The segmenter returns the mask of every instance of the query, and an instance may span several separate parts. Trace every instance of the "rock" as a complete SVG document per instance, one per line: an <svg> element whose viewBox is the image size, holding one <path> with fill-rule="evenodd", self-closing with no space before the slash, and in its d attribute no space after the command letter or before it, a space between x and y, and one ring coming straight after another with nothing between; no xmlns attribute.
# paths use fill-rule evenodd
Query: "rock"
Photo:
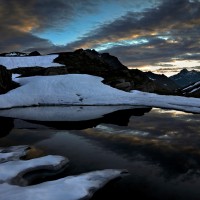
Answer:
<svg viewBox="0 0 200 200"><path fill-rule="evenodd" d="M120 62L117 58L108 54L101 54L95 51L96 50L91 50L87 49L87 50L80 49L73 52L67 52L59 53L59 55L55 60L54 58L54 62L62 64L66 66L70 74L71 73L80 73L94 75L104 77L104 78L113 72L117 70L120 72L122 70L126 70L127 68L123 65Z"/></svg>
<svg viewBox="0 0 200 200"><path fill-rule="evenodd" d="M50 75L57 75L68 74L68 71L66 67L51 67L47 68L44 72L44 74L45 76Z"/></svg>
<svg viewBox="0 0 200 200"><path fill-rule="evenodd" d="M18 84L12 81L12 75L10 71L6 69L7 68L1 65L0 66L0 94L3 94L14 88L15 88L19 85Z"/></svg>
<svg viewBox="0 0 200 200"><path fill-rule="evenodd" d="M44 75L44 73L46 69L47 68L37 66L33 67L20 67L9 70L14 74L21 74L21 77L27 77L31 76Z"/></svg>
<svg viewBox="0 0 200 200"><path fill-rule="evenodd" d="M38 51L34 51L30 53L29 52L28 56L40 56L41 55Z"/></svg>
<svg viewBox="0 0 200 200"><path fill-rule="evenodd" d="M9 118L5 117L0 117L0 123L1 121L0 126L0 138L3 137L4 137L9 134L12 129L13 129L14 125L14 119L7 117Z"/></svg>
<svg viewBox="0 0 200 200"><path fill-rule="evenodd" d="M115 85L115 88L120 89L126 91L130 91L132 87L131 88L131 83L129 82L121 82L123 83L119 83Z"/></svg>
<svg viewBox="0 0 200 200"><path fill-rule="evenodd" d="M170 92L168 93L173 92L177 89L181 87L171 79L163 74L162 75L153 73L149 71L150 72L145 72L145 73L150 79L154 81L154 84L155 82L157 86L158 85L167 91L168 91Z"/></svg>

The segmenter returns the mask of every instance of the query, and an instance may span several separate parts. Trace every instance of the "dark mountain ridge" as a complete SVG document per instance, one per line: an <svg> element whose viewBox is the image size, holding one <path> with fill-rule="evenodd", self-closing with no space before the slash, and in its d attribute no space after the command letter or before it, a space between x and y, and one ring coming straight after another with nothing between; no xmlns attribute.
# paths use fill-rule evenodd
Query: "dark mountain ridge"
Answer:
<svg viewBox="0 0 200 200"><path fill-rule="evenodd" d="M10 73L21 74L22 77L33 76L38 75L42 76L66 74L88 74L103 77L104 79L104 83L116 88L126 91L137 90L161 94L172 95L183 95L183 92L178 89L182 86L176 81L176 77L174 81L172 77L168 78L167 76L163 75L155 74L151 72L143 72L137 69L129 69L119 61L117 57L113 56L108 53L100 53L94 50L89 49L83 50L84 49L79 49L72 52L67 52L53 53L48 55L56 54L59 56L54 59L55 67L51 67L45 68L40 66L28 67L19 67L14 69L8 70ZM26 55L29 56L37 56L41 54L36 51ZM56 67L56 62L64 66ZM185 71L182 71L181 74L185 74ZM9 56L5 54L4 56Z"/></svg>
<svg viewBox="0 0 200 200"><path fill-rule="evenodd" d="M190 85L190 84L194 83L198 81L200 81L200 72L198 71L193 70L189 71L186 69L182 69L179 73L170 77L169 78L175 82L175 83L179 85L183 88Z"/></svg>

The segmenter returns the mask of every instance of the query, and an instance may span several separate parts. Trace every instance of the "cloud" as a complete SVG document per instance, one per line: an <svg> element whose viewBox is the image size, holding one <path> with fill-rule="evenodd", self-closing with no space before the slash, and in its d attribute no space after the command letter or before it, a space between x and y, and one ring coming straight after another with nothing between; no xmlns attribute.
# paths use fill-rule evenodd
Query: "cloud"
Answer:
<svg viewBox="0 0 200 200"><path fill-rule="evenodd" d="M5 0L1 0L0 13L0 27L1 31L0 34L1 38L0 45L0 52L29 49L34 48L42 49L55 48L55 46L48 40L37 37L35 33L42 32L49 29L53 30L62 31L62 30L68 22L71 22L75 16L80 14L76 11L84 6L84 9L81 10L81 13L92 12L96 6L92 0L84 0L86 1L78 0L74 1L70 0L67 1L63 0L56 0L58 1L50 0L29 0L28 2L24 2L24 0L11 0L9 1Z"/></svg>
<svg viewBox="0 0 200 200"><path fill-rule="evenodd" d="M0 25L1 30L0 35L1 40L0 41L0 50L1 52L5 52L16 51L28 48L36 47L38 48L42 47L44 48L48 48L53 45L47 40L40 38L37 37L29 33L12 29L7 27L2 28Z"/></svg>
<svg viewBox="0 0 200 200"><path fill-rule="evenodd" d="M79 40L69 44L66 47L70 49L83 48L97 48L103 44L112 43L105 51L107 51L119 57L126 65L139 66L150 64L155 64L159 62L169 61L174 58L178 59L187 59L187 53L192 53L200 52L199 44L200 42L199 36L200 30L200 1L176 0L163 0L158 6L148 9L141 13L131 12L127 13L125 16L121 17L110 23L103 25L80 38ZM143 38L145 38L148 42L144 44L127 44L123 45L123 41L130 40L136 40Z"/></svg>
<svg viewBox="0 0 200 200"><path fill-rule="evenodd" d="M74 16L80 14L75 11L80 8L85 4L86 5L81 11L82 13L87 12L91 12L96 5L90 0L85 0L84 2L80 0L73 1L71 0L66 1L64 0L56 0L58 1L50 0L30 0L26 3L22 0L13 0L9 1L5 0L1 0L1 5L0 12L1 10L0 20L1 24L23 31L28 31L32 30L37 31L42 31L42 30L50 27L53 28L61 28L66 21L72 20Z"/></svg>
<svg viewBox="0 0 200 200"><path fill-rule="evenodd" d="M199 36L200 30L200 1L195 0L191 1L187 0L145 0L145 4L152 5L145 9L141 8L145 5L139 0L106 0L99 0L98 3L92 0L67 0L42 0L30 0L25 3L24 0L1 0L0 13L0 38L0 52L13 51L28 51L37 50L43 53L47 53L65 51L70 51L79 48L92 48L99 49L103 46L105 51L117 56L126 66L139 67L147 65L156 65L161 62L169 62L175 59L193 59L197 60L200 59L199 53L200 51L200 40ZM85 15L93 17L99 10L101 5L106 3L115 3L125 7L129 10L125 15L111 21L103 22L94 26L93 30L82 36L77 41L61 46L56 46L46 39L40 38L35 34L48 30L53 31L58 31L66 30L69 24L73 22L75 17L84 17ZM135 8L138 8L137 12Z"/></svg>

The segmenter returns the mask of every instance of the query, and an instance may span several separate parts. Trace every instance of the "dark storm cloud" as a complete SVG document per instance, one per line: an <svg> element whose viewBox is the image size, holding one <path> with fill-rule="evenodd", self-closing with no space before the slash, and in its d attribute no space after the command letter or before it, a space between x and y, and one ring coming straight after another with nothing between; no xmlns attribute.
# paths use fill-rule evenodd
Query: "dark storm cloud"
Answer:
<svg viewBox="0 0 200 200"><path fill-rule="evenodd" d="M107 3L112 2L120 4L122 6L129 7L129 12L125 15L113 21L102 24L96 29L83 36L76 41L66 45L61 46L57 46L45 39L41 39L33 34L49 30L55 30L59 31L66 30L67 24L72 22L75 16L84 17L84 14L91 14L91 17L95 15L104 0L100 0L96 2L92 0L30 0L26 2L23 0L0 0L0 51L3 52L7 51L24 50L28 51L37 50L43 53L47 53L63 51L70 51L79 48L97 48L108 42L112 42L112 46L107 47L105 51L117 56L125 65L134 66L153 65L159 62L169 62L172 58L181 59L199 59L200 45L200 1L196 0L146 0L142 2L139 0L106 0ZM139 39L144 39L148 42L128 45L126 41L123 45L123 40L136 40ZM142 11L135 11L140 8L144 2L153 5L149 8ZM130 12L131 7L134 11ZM121 41L120 45L116 44Z"/></svg>
<svg viewBox="0 0 200 200"><path fill-rule="evenodd" d="M129 13L121 19L117 20L108 26L102 27L96 35L100 37L105 34L103 29L106 29L106 33L112 35L117 38L129 37L133 35L147 35L165 33L167 36L169 31L175 31L175 35L178 31L178 36L182 34L178 30L186 29L195 27L200 21L200 3L189 3L188 0L165 0L159 7L146 10L143 14L143 18L137 20L135 14L136 13Z"/></svg>
<svg viewBox="0 0 200 200"><path fill-rule="evenodd" d="M58 30L62 31L63 24L73 19L74 16L80 14L75 11L85 5L81 11L84 15L85 12L92 12L95 7L94 1L88 0L83 1L79 0L74 1L70 0L67 1L63 0L56 0L58 1L50 0L30 0L25 2L24 0L0 0L0 34L1 38L0 45L0 51L20 50L24 49L39 48L40 50L41 46L43 49L54 48L55 46L45 39L42 39L32 34L36 32L41 32L49 28Z"/></svg>
<svg viewBox="0 0 200 200"><path fill-rule="evenodd" d="M168 61L172 58L184 58L185 53L193 53L200 52L199 44L200 42L199 36L200 30L200 1L178 0L163 0L159 6L146 10L138 15L134 12L130 12L126 15L118 19L113 22L100 27L91 34L86 35L79 40L66 46L71 49L83 47L84 48L97 48L101 43L112 42L116 42L122 40L139 39L137 38L145 37L148 41L148 43L139 45L118 45L106 50L117 56L119 56L125 64L139 65L152 64L162 61ZM188 59L187 55L184 59ZM161 39L165 37L166 39Z"/></svg>
<svg viewBox="0 0 200 200"><path fill-rule="evenodd" d="M1 40L0 41L0 51L3 52L7 52L17 50L15 51L20 50L28 48L34 47L34 46L39 48L43 47L47 48L51 46L52 44L47 40L39 38L29 33L24 32L12 29L7 27L3 27L3 29L0 25L1 30L0 35Z"/></svg>
<svg viewBox="0 0 200 200"><path fill-rule="evenodd" d="M45 29L49 27L61 28L63 24L67 22L67 20L72 20L75 15L79 15L77 9L84 7L81 11L82 13L87 12L93 12L95 5L91 0L80 1L82 0L71 1L73 0L56 0L58 1L52 0L29 0L28 2L24 2L24 0L1 0L1 5L0 12L1 10L0 19L1 24L8 26L17 27L25 30L27 26L32 26L36 31L40 31L40 29Z"/></svg>

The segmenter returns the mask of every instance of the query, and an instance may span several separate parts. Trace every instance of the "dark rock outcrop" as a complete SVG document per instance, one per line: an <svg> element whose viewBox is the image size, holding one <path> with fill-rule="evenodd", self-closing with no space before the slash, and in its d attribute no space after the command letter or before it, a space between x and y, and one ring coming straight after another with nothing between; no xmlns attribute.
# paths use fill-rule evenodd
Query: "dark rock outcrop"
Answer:
<svg viewBox="0 0 200 200"><path fill-rule="evenodd" d="M38 51L34 51L30 53L29 52L28 56L40 56L41 55Z"/></svg>
<svg viewBox="0 0 200 200"><path fill-rule="evenodd" d="M39 75L43 75L45 70L45 68L37 66L35 67L23 67L15 68L10 70L12 74L13 73L16 74L20 74L22 78L23 77L34 76Z"/></svg>
<svg viewBox="0 0 200 200"><path fill-rule="evenodd" d="M0 117L0 123L1 121L0 126L0 138L7 136L14 127L14 119L5 117Z"/></svg>
<svg viewBox="0 0 200 200"><path fill-rule="evenodd" d="M54 58L54 62L62 64L66 66L69 73L83 73L105 77L111 72L115 71L116 70L127 70L127 68L123 65L120 62L117 58L108 54L101 54L97 52L94 50L86 50L80 49L73 52L67 52L59 53L59 55L55 60Z"/></svg>
<svg viewBox="0 0 200 200"><path fill-rule="evenodd" d="M41 76L56 75L68 74L68 71L66 67L65 66L61 67L50 67L46 68L37 66L35 67L24 67L12 69L10 71L13 73L17 74L21 74L21 77L38 76Z"/></svg>
<svg viewBox="0 0 200 200"><path fill-rule="evenodd" d="M68 71L66 67L48 67L50 68L46 68L44 71L44 75L46 76L51 75L57 75L68 74Z"/></svg>
<svg viewBox="0 0 200 200"><path fill-rule="evenodd" d="M12 81L12 76L11 72L6 69L7 68L1 65L0 66L0 94L3 94L14 88L15 88L19 85L18 84Z"/></svg>

